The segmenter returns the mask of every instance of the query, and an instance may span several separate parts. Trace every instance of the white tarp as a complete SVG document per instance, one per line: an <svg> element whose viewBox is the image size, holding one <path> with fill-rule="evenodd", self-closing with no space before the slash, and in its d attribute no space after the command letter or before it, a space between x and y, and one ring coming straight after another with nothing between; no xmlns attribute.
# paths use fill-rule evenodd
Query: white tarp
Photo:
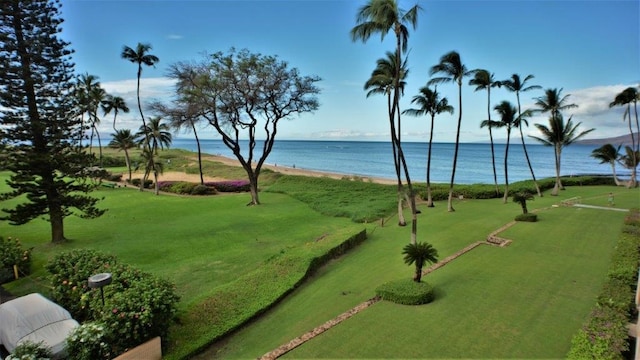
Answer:
<svg viewBox="0 0 640 360"><path fill-rule="evenodd" d="M22 342L29 340L36 343L41 342L50 347L55 359L64 356L66 344L65 340L68 335L79 324L71 316L67 310L38 293L34 293L0 304L0 342L10 353Z"/></svg>

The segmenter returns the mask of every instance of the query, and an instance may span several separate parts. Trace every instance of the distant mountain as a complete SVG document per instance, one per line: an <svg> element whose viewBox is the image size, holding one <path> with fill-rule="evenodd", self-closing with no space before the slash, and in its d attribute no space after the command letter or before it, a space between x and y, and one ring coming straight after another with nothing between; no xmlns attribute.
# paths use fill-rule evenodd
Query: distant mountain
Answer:
<svg viewBox="0 0 640 360"><path fill-rule="evenodd" d="M596 139L592 139L582 140L575 142L575 144L588 145L604 145L608 143L613 145L617 147L618 145L622 144L622 146L628 145L630 146L632 145L631 134L627 134L621 136L615 137ZM634 134L637 140L638 134Z"/></svg>

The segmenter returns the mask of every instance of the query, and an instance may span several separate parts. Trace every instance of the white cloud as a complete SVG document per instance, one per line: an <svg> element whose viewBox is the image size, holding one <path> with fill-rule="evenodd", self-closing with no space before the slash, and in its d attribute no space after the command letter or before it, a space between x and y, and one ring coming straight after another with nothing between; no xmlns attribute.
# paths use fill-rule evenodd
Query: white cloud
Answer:
<svg viewBox="0 0 640 360"><path fill-rule="evenodd" d="M174 34L170 34L169 36L168 34L166 38L170 40L180 40L184 38L182 35Z"/></svg>

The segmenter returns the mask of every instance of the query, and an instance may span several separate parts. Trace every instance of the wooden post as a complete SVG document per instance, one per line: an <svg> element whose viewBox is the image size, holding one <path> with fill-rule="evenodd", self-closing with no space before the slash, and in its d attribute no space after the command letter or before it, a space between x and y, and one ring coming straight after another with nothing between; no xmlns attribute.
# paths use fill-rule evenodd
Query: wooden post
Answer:
<svg viewBox="0 0 640 360"><path fill-rule="evenodd" d="M17 265L13 265L14 277L16 280L19 279L18 267Z"/></svg>

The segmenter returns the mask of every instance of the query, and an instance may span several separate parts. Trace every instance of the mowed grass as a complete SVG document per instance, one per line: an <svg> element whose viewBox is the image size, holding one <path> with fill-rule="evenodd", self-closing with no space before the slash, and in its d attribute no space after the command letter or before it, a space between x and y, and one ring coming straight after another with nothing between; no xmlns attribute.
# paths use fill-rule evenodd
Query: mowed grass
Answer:
<svg viewBox="0 0 640 360"><path fill-rule="evenodd" d="M519 223L501 235L515 240L509 247L503 248L482 245L424 278L436 286L437 297L434 303L421 306L404 306L384 302L378 303L286 355L290 358L558 358L566 356L571 339L588 314L604 280L611 255L625 213L603 210L551 207L564 199L579 196L591 202L605 204L608 191L616 192L616 205L638 206L638 190L597 186L568 188L557 197L546 196L529 202L529 209L540 209L538 223ZM376 287L383 282L412 275L412 269L402 263L401 248L408 240L408 229L390 225L373 230L369 240L353 252L333 262L273 310L229 339L213 347L198 358L255 358L308 331L373 296ZM495 200L457 200L455 213L446 213L446 203L436 203L436 209L421 208L419 224L419 241L430 241L439 251L441 259L473 242L484 240L489 233L510 221L519 211L519 205Z"/></svg>

